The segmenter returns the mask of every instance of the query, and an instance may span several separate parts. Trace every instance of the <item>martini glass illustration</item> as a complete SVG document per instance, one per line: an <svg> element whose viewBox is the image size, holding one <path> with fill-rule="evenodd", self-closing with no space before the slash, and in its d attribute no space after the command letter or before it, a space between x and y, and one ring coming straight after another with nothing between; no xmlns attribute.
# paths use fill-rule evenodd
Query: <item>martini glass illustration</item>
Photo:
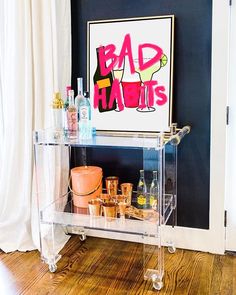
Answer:
<svg viewBox="0 0 236 295"><path fill-rule="evenodd" d="M142 112L153 112L157 109L153 108L155 107L149 106L148 95L148 88L144 86L144 83L148 81L151 81L154 73L158 72L161 68L165 66L167 62L167 56L163 54L161 59L157 62L155 63L151 66L146 69L142 70L141 71L139 67L139 63L138 59L134 59L135 71L139 74L140 78L141 81L144 87L143 90L144 91L143 95L144 97L143 106L138 107L137 110L137 111ZM145 63L151 59L149 58L144 58Z"/></svg>

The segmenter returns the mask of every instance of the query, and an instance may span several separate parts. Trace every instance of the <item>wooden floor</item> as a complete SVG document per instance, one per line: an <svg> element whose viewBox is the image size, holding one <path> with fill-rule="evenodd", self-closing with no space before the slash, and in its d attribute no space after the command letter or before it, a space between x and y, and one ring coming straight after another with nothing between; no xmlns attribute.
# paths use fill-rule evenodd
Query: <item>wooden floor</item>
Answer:
<svg viewBox="0 0 236 295"><path fill-rule="evenodd" d="M236 294L236 257L227 255L223 256L191 251L177 250L175 254L169 254L166 250L165 255L165 276L163 289L160 292L153 290L151 282L143 280L142 263L142 245L129 242L108 240L88 237L85 242L81 242L77 236L73 236L62 251L63 257L58 263L58 268L57 272L53 274L48 271L47 265L41 263L38 252L34 251L26 253L22 253L18 252L7 254L0 252L0 295L14 295L16 294L39 295L53 294L58 295L75 294L83 295L96 294L101 295L105 294L118 295L133 294L131 295L178 294L183 295L187 294L196 295L202 295L206 294L215 295L231 295Z"/></svg>

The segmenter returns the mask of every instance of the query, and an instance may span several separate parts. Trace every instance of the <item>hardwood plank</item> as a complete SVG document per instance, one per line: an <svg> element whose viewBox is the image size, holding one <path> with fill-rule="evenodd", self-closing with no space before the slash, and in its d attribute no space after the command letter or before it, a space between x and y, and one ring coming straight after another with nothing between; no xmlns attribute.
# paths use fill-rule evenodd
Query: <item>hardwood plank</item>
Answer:
<svg viewBox="0 0 236 295"><path fill-rule="evenodd" d="M101 295L105 294L110 295L155 295L153 294L168 295L172 294L181 295L232 295L236 294L236 257L227 255L223 256L206 253L182 250L177 250L175 254L169 254L165 248L165 267L164 288L159 292L153 290L151 281L143 281L143 245L129 242L94 238L89 237L85 242L81 242L78 236L73 236L66 245L62 251L62 258L58 263L58 269L56 273L52 274L48 271L48 267L41 262L38 251L33 251L25 253L17 252L6 254L0 251L0 295L44 295L48 294L63 295Z"/></svg>
<svg viewBox="0 0 236 295"><path fill-rule="evenodd" d="M233 261L230 256L223 256L221 257L222 263L222 277L220 287L220 291L222 295L230 295L232 294L232 290L235 290L236 293L236 289L233 289L233 279L235 276L231 275L236 273L234 272L233 271Z"/></svg>

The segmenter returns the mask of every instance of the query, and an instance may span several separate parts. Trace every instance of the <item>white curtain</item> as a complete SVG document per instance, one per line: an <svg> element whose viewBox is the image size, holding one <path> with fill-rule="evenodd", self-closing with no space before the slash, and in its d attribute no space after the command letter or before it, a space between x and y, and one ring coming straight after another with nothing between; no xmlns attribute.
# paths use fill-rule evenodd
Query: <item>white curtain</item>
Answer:
<svg viewBox="0 0 236 295"><path fill-rule="evenodd" d="M71 66L70 29L70 0L0 0L0 147L0 249L6 252L17 250L24 251L34 249L38 246L32 233L37 233L36 210L35 196L32 192L33 166L33 153L32 130L50 127L52 123L51 105L53 92L58 91L64 94L65 86L70 84Z"/></svg>

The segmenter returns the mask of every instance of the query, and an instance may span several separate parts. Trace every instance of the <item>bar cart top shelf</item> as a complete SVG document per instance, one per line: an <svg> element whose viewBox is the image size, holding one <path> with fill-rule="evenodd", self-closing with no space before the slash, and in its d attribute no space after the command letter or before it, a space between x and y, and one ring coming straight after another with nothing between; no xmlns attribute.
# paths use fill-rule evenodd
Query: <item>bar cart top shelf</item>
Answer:
<svg viewBox="0 0 236 295"><path fill-rule="evenodd" d="M124 133L98 132L89 139L80 139L78 133L76 138L69 138L68 133L62 130L46 129L38 130L34 132L34 144L43 145L65 145L79 147L85 147L83 146L92 147L109 147L132 148L138 148L159 149L169 142L175 145L179 144L181 140L186 134L190 132L190 126L186 126L181 129L177 129L175 133L155 133L151 134L139 133Z"/></svg>

